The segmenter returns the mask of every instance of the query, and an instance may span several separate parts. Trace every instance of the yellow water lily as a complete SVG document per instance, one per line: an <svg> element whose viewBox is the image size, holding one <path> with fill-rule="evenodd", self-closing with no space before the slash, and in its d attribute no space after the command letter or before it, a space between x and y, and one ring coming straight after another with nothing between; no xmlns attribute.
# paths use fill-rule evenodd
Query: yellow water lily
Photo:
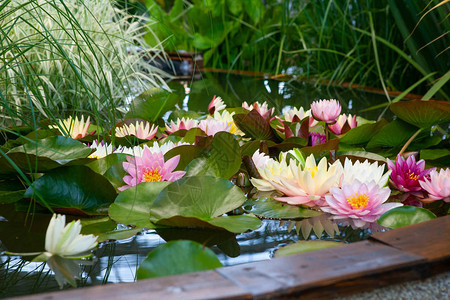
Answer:
<svg viewBox="0 0 450 300"><path fill-rule="evenodd" d="M150 139L154 138L157 132L158 128L158 126L153 125L146 121L136 121L135 124L131 123L132 124L124 124L124 125L120 127L116 127L116 130L115 135L118 137L124 137L129 135L133 135L140 139Z"/></svg>
<svg viewBox="0 0 450 300"><path fill-rule="evenodd" d="M290 204L295 205L320 206L325 203L324 196L329 193L330 188L339 186L343 171L342 165L339 160L329 166L325 157L320 160L319 164L316 163L313 153L306 159L304 168L302 168L301 164L289 164L293 175L292 179L286 177L282 175L276 177L272 184L276 189L286 195L288 197L275 197L276 200Z"/></svg>
<svg viewBox="0 0 450 300"><path fill-rule="evenodd" d="M235 135L241 136L245 135L236 125L234 121L233 116L235 112L230 113L229 111L225 110L221 111L223 112L214 112L213 117L216 120L222 121L226 123L226 124L230 126L230 130L229 132Z"/></svg>
<svg viewBox="0 0 450 300"><path fill-rule="evenodd" d="M58 121L58 125L50 125L49 128L58 130L64 135L70 135L73 139L77 139L85 137L87 135L92 134L95 132L87 133L90 123L90 115L84 122L84 116L82 116L80 120L76 116L74 120L71 115L66 119Z"/></svg>

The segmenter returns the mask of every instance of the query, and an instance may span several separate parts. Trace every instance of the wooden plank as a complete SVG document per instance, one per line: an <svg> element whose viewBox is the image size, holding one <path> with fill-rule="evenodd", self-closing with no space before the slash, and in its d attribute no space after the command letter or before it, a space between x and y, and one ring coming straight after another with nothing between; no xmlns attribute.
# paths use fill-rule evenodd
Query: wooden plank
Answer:
<svg viewBox="0 0 450 300"><path fill-rule="evenodd" d="M273 297L295 295L301 295L302 291L313 290L322 291L328 286L358 278L362 279L369 276L375 276L398 269L414 267L421 265L427 260L421 256L403 251L375 242L364 241L326 249L276 259L217 269L217 271L251 293L257 298Z"/></svg>
<svg viewBox="0 0 450 300"><path fill-rule="evenodd" d="M48 293L34 295L15 298L13 300L43 300L62 299L66 300L85 299L106 299L110 300L119 299L142 300L155 299L173 300L208 299L251 299L251 295L247 292L229 280L221 276L215 271L206 271L200 272L138 281L133 283L127 283L109 284L106 286L98 286Z"/></svg>
<svg viewBox="0 0 450 300"><path fill-rule="evenodd" d="M396 248L426 257L430 262L446 260L450 259L450 215L443 217L393 230L385 232L376 233L371 236L371 239L376 240Z"/></svg>

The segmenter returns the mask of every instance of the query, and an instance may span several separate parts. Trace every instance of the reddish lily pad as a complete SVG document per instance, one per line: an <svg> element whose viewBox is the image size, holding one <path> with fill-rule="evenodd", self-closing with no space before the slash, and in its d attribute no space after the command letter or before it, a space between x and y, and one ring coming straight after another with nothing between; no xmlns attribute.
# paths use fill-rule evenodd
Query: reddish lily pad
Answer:
<svg viewBox="0 0 450 300"><path fill-rule="evenodd" d="M401 101L391 104L390 108L393 113L403 120L420 128L430 128L431 126L443 123L450 122L450 102L446 101L432 100L425 101L419 100L412 100L408 101Z"/></svg>

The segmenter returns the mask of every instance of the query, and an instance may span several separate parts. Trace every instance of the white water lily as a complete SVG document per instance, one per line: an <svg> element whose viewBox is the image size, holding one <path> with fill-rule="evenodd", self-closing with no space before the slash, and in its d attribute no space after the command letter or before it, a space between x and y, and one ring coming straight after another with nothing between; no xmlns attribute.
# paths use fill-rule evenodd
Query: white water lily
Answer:
<svg viewBox="0 0 450 300"><path fill-rule="evenodd" d="M131 135L133 135L140 139L150 139L154 138L157 132L158 128L158 126L153 125L146 121L137 121L133 124L134 123L128 124L124 124L123 126L115 128L115 133L116 137L123 137Z"/></svg>
<svg viewBox="0 0 450 300"><path fill-rule="evenodd" d="M142 157L144 149L150 149L148 150L152 153L162 152L160 153L165 154L172 149L179 146L186 145L192 145L186 142L179 142L175 143L171 141L167 141L167 142L161 145L156 141L154 141L152 146L150 147L144 143L143 147L139 146L131 147L132 148L126 147L125 146L121 152L122 153L132 155L136 157Z"/></svg>
<svg viewBox="0 0 450 300"><path fill-rule="evenodd" d="M199 125L199 128L205 132L208 136L214 136L216 133L221 131L230 132L231 128L231 126L225 121L221 120L217 120L213 118L208 118L201 121Z"/></svg>
<svg viewBox="0 0 450 300"><path fill-rule="evenodd" d="M74 221L66 225L65 222L66 220L65 215L54 214L47 229L45 243L45 255L49 256L56 255L63 257L74 256L83 254L97 246L97 237L93 235L84 235L80 234L81 228L80 220Z"/></svg>
<svg viewBox="0 0 450 300"><path fill-rule="evenodd" d="M288 179L292 179L293 175L291 169L290 169L286 159L286 155L283 153L280 154L280 160L278 161L265 155L264 153L260 153L258 149L253 155L252 159L258 171L262 178L251 178L250 180L253 185L260 191L266 192L276 190L273 182L279 183L279 177L282 176Z"/></svg>
<svg viewBox="0 0 450 300"><path fill-rule="evenodd" d="M344 164L343 174L343 178L341 184L347 183L348 184L352 184L356 179L363 183L367 183L371 181L375 181L375 182L380 188L384 187L387 183L392 170L388 170L385 174L384 169L386 168L382 165L379 166L377 162L370 163L366 159L362 164L359 160L353 163L350 159L346 158Z"/></svg>
<svg viewBox="0 0 450 300"><path fill-rule="evenodd" d="M343 170L342 164L338 161L328 167L326 158L325 157L321 159L317 166L314 156L312 154L306 159L304 168L302 169L301 164L289 164L293 175L293 179L290 179L283 176L279 176L272 183L277 190L285 194L288 197L275 197L276 200L290 204L295 205L319 206L324 205L324 196L329 193L330 187L336 187L339 185Z"/></svg>
<svg viewBox="0 0 450 300"><path fill-rule="evenodd" d="M114 148L112 144L105 143L104 141L98 142L98 140L95 140L90 147L91 149L95 149L95 151L89 155L89 158L95 158L97 159L105 157L110 154L115 153L122 153L124 149L124 147L122 147Z"/></svg>

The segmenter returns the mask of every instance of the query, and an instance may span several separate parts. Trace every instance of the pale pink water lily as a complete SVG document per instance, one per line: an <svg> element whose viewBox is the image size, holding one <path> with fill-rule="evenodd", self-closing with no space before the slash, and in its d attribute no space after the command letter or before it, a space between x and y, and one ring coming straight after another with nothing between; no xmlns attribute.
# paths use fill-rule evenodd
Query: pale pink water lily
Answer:
<svg viewBox="0 0 450 300"><path fill-rule="evenodd" d="M349 130L354 128L357 126L356 115L352 116L350 113L348 116L342 113L337 119L336 123L333 124L328 127L334 134L339 135L345 133Z"/></svg>
<svg viewBox="0 0 450 300"><path fill-rule="evenodd" d="M190 130L190 129L198 127L199 123L197 120L183 117L182 119L177 118L176 122L170 121L170 125L166 123L166 133L170 134L175 132L179 130Z"/></svg>
<svg viewBox="0 0 450 300"><path fill-rule="evenodd" d="M302 169L301 164L289 164L293 175L293 179L289 179L282 176L275 176L276 180L272 183L276 189L286 195L288 197L275 197L276 200L294 205L321 206L325 204L324 198L329 192L330 188L339 186L343 170L342 164L338 161L329 166L325 157L321 159L317 166L314 156L312 154L306 159L304 168Z"/></svg>
<svg viewBox="0 0 450 300"><path fill-rule="evenodd" d="M180 141L180 142L175 143L171 141L167 141L161 144L160 144L156 141L154 141L152 146L149 147L146 143L142 146L138 145L139 146L129 147L124 147L121 152L127 154L132 155L136 157L142 157L143 155L144 150L147 149L152 153L157 153L159 152L163 154L163 155L174 148L185 145L192 145L188 143Z"/></svg>
<svg viewBox="0 0 450 300"><path fill-rule="evenodd" d="M388 183L389 177L392 171L391 170L385 171L385 166L382 164L378 166L378 162L369 163L367 159L364 162L356 161L354 163L346 157L345 159L343 173L342 184L352 184L356 180L362 183L367 183L371 181L375 181L379 186L380 188L384 187Z"/></svg>
<svg viewBox="0 0 450 300"><path fill-rule="evenodd" d="M53 129L57 129L64 135L68 134L74 139L79 139L92 134L96 132L94 131L89 133L87 132L90 125L90 115L84 122L84 116L82 116L80 120L76 116L74 120L71 115L66 119L58 121L59 125L50 125L49 127Z"/></svg>
<svg viewBox="0 0 450 300"><path fill-rule="evenodd" d="M227 121L217 120L213 118L209 117L206 119L201 121L199 125L199 128L205 132L208 136L213 136L218 132L222 131L229 132L231 131L231 125L226 122Z"/></svg>
<svg viewBox="0 0 450 300"><path fill-rule="evenodd" d="M148 148L144 148L141 157L135 157L127 156L127 162L123 162L123 169L130 175L126 175L122 180L127 184L117 189L122 191L143 182L175 181L181 178L187 172L183 171L174 171L178 164L180 159L180 155L171 158L165 162L163 152L158 152L152 153Z"/></svg>
<svg viewBox="0 0 450 300"><path fill-rule="evenodd" d="M406 160L400 155L398 155L395 163L388 159L387 160L388 169L393 170L389 181L395 189L405 192L413 192L422 190L419 181L420 181L429 176L430 172L435 169L425 169L425 161L421 160L417 162L413 155L409 156Z"/></svg>
<svg viewBox="0 0 450 300"><path fill-rule="evenodd" d="M335 99L331 99L329 100L323 100L315 101L311 104L311 108L313 116L317 119L323 121L327 123L334 123L341 112L341 107L340 103L336 100Z"/></svg>
<svg viewBox="0 0 450 300"><path fill-rule="evenodd" d="M309 117L309 127L312 127L318 124L318 121L317 121L313 118L311 113L311 109L305 111L303 107L297 108L295 107L288 110L283 113L284 119L285 121L292 122L299 122L303 120L304 118Z"/></svg>
<svg viewBox="0 0 450 300"><path fill-rule="evenodd" d="M419 183L423 189L427 191L429 195L427 199L421 200L424 202L431 202L442 199L446 202L450 202L450 167L445 169L440 169L440 171L432 170L429 175L429 178L424 177Z"/></svg>
<svg viewBox="0 0 450 300"><path fill-rule="evenodd" d="M267 102L265 102L262 104L258 103L260 102L255 102L251 105L249 105L246 101L242 103L242 107L250 111L254 109L264 118L266 119L270 119L274 111L274 108L270 108L269 110Z"/></svg>
<svg viewBox="0 0 450 300"><path fill-rule="evenodd" d="M65 215L54 214L47 228L45 242L45 248L46 252L44 254L48 257L55 255L66 257L79 255L91 250L97 246L97 237L91 234L89 235L84 235L80 234L82 227L80 223L80 220L74 221L66 225L65 222L66 220Z"/></svg>
<svg viewBox="0 0 450 300"><path fill-rule="evenodd" d="M381 215L387 211L396 207L402 206L402 203L385 203L388 199L391 192L388 187L381 188L374 180L367 183L362 183L356 179L350 184L344 183L341 188L337 187L331 188L329 194L324 197L328 205L320 208L324 211L331 214L333 219L342 219L350 221L352 225L352 227L361 228L365 227L367 223L373 223L378 220Z"/></svg>
<svg viewBox="0 0 450 300"><path fill-rule="evenodd" d="M158 126L153 125L146 121L137 121L134 123L128 124L124 124L124 125L120 127L116 127L115 133L116 137L123 137L133 135L140 139L150 139L154 138L157 132L158 128Z"/></svg>
<svg viewBox="0 0 450 300"><path fill-rule="evenodd" d="M210 115L214 114L214 112L217 112L222 110L226 108L226 106L223 101L221 97L216 97L216 95L214 95L213 98L208 107L208 111Z"/></svg>

